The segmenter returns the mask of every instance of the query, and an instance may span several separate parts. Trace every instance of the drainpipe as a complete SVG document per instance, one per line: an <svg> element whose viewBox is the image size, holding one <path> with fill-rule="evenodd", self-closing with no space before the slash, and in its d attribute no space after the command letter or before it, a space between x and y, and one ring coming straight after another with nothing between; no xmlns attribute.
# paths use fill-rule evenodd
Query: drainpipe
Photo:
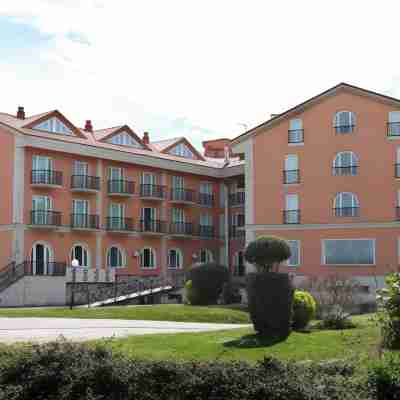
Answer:
<svg viewBox="0 0 400 400"><path fill-rule="evenodd" d="M227 267L230 269L229 245L229 197L228 186L224 181L223 183L224 191L225 195L224 202L224 222L225 220L224 227L225 230L224 235L224 242L225 258L227 265Z"/></svg>

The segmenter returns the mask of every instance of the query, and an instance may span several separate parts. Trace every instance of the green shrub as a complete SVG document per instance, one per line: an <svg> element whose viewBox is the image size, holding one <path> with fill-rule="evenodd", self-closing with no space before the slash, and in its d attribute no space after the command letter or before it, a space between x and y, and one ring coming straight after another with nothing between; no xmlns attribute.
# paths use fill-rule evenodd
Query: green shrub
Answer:
<svg viewBox="0 0 400 400"><path fill-rule="evenodd" d="M0 348L0 400L127 400L132 399L151 400L155 399L166 400L200 400L204 399L217 400L254 400L258 399L279 400L344 400L367 400L361 388L353 383L351 370L338 366L301 365L294 363L285 363L269 358L255 365L237 362L231 363L212 362L192 363L179 363L160 361L141 361L114 355L102 346L91 346L61 342L16 349L12 357L3 357Z"/></svg>
<svg viewBox="0 0 400 400"><path fill-rule="evenodd" d="M331 308L328 312L324 313L321 320L317 326L321 329L331 329L335 330L350 329L357 327L352 320L350 314L344 311L342 307L338 306L334 306L336 307Z"/></svg>
<svg viewBox="0 0 400 400"><path fill-rule="evenodd" d="M372 393L377 400L400 400L400 355L395 353L386 353L380 360L373 363L368 372L368 383Z"/></svg>
<svg viewBox="0 0 400 400"><path fill-rule="evenodd" d="M290 247L286 240L272 236L261 236L249 243L246 248L244 256L247 261L255 266L259 272L268 272L273 270L274 265L278 266L282 262L290 258L291 254ZM276 271L279 270L277 266Z"/></svg>
<svg viewBox="0 0 400 400"><path fill-rule="evenodd" d="M299 290L295 290L294 295L293 303L293 307L292 324L294 329L302 329L306 328L310 321L315 318L316 312L316 303L312 295L308 292Z"/></svg>
<svg viewBox="0 0 400 400"><path fill-rule="evenodd" d="M191 289L189 289L190 295L190 303L193 305L207 305L216 304L222 292L224 284L230 280L230 274L227 268L216 263L205 263L203 264L195 265L187 272L187 279L191 281L192 283Z"/></svg>
<svg viewBox="0 0 400 400"><path fill-rule="evenodd" d="M381 325L382 337L382 346L391 349L400 349L400 272L389 274L385 279L387 287L378 291L377 301L381 311L378 314L378 319Z"/></svg>

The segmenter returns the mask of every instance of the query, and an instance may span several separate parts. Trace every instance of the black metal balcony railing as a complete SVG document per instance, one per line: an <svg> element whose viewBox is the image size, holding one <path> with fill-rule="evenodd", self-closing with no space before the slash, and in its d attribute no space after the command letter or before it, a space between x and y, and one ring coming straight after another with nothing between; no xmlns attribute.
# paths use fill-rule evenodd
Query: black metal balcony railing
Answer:
<svg viewBox="0 0 400 400"><path fill-rule="evenodd" d="M296 129L294 130L289 130L288 133L288 143L304 143L304 130L302 129Z"/></svg>
<svg viewBox="0 0 400 400"><path fill-rule="evenodd" d="M229 205L232 206L237 206L244 205L245 201L245 192L237 192L229 195Z"/></svg>
<svg viewBox="0 0 400 400"><path fill-rule="evenodd" d="M93 190L100 190L100 178L95 176L81 175L72 175L71 178L71 189Z"/></svg>
<svg viewBox="0 0 400 400"><path fill-rule="evenodd" d="M205 238L213 238L215 235L214 227L213 226L205 225L199 225L199 236Z"/></svg>
<svg viewBox="0 0 400 400"><path fill-rule="evenodd" d="M400 163L396 163L395 166L395 176L396 178L400 178Z"/></svg>
<svg viewBox="0 0 400 400"><path fill-rule="evenodd" d="M336 207L338 208L334 208L334 215L337 217L355 217L359 216L359 207Z"/></svg>
<svg viewBox="0 0 400 400"><path fill-rule="evenodd" d="M195 202L195 193L193 190L181 188L172 188L171 191L171 200L173 201L194 202Z"/></svg>
<svg viewBox="0 0 400 400"><path fill-rule="evenodd" d="M109 194L113 194L132 195L134 192L134 182L125 180L108 180L108 192Z"/></svg>
<svg viewBox="0 0 400 400"><path fill-rule="evenodd" d="M32 170L31 173L31 184L44 185L53 185L60 186L62 185L62 181L63 175L61 171L45 170Z"/></svg>
<svg viewBox="0 0 400 400"><path fill-rule="evenodd" d="M337 134L342 134L351 133L354 131L355 125L338 125L334 127Z"/></svg>
<svg viewBox="0 0 400 400"><path fill-rule="evenodd" d="M234 225L230 227L229 232L230 237L235 238L241 238L245 237L245 230L241 229L239 229L239 226Z"/></svg>
<svg viewBox="0 0 400 400"><path fill-rule="evenodd" d="M36 275L59 276L66 276L66 270L67 266L65 262L51 262L41 261L35 260L37 261L26 261L23 263L24 267L24 274L29 276Z"/></svg>
<svg viewBox="0 0 400 400"><path fill-rule="evenodd" d="M390 137L396 136L400 136L400 122L388 122L387 125L387 136L392 136Z"/></svg>
<svg viewBox="0 0 400 400"><path fill-rule="evenodd" d="M333 175L336 176L353 176L357 175L358 171L358 166L356 165L352 165L348 166L337 166L333 167Z"/></svg>
<svg viewBox="0 0 400 400"><path fill-rule="evenodd" d="M164 199L165 197L165 186L150 184L141 184L140 187L140 195L141 197L145 197L159 199Z"/></svg>
<svg viewBox="0 0 400 400"><path fill-rule="evenodd" d="M193 223L187 222L173 222L171 223L170 224L170 234L177 235L193 235Z"/></svg>
<svg viewBox="0 0 400 400"><path fill-rule="evenodd" d="M300 170L296 169L297 170L284 170L283 173L283 183L286 184L291 184L300 183Z"/></svg>
<svg viewBox="0 0 400 400"><path fill-rule="evenodd" d="M199 193L199 199L198 197L199 203L200 205L207 206L213 206L214 202L214 197L212 194L204 193Z"/></svg>
<svg viewBox="0 0 400 400"><path fill-rule="evenodd" d="M71 214L71 228L88 229L99 229L99 216L97 215L83 214L82 214L75 213Z"/></svg>
<svg viewBox="0 0 400 400"><path fill-rule="evenodd" d="M107 217L106 222L106 229L110 231L133 231L133 220L132 218L112 217Z"/></svg>
<svg viewBox="0 0 400 400"><path fill-rule="evenodd" d="M145 220L140 220L140 230L141 232L160 233L165 233L166 231L166 225L165 221L158 220L144 219Z"/></svg>
<svg viewBox="0 0 400 400"><path fill-rule="evenodd" d="M299 224L300 222L300 210L284 210L283 213L283 223L286 224Z"/></svg>
<svg viewBox="0 0 400 400"><path fill-rule="evenodd" d="M48 210L32 210L31 213L31 225L42 226L60 226L61 224L61 212L59 212Z"/></svg>

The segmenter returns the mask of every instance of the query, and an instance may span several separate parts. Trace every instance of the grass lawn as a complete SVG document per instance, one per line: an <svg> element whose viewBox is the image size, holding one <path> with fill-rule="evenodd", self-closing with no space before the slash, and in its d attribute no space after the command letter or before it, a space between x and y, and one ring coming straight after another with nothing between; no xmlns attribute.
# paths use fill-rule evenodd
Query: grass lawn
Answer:
<svg viewBox="0 0 400 400"><path fill-rule="evenodd" d="M95 308L75 308L71 310L68 308L18 308L0 309L0 317L47 317L95 319L116 319L139 320L169 321L186 322L234 323L250 323L249 316L247 312L240 310L218 307L197 307L182 305L171 304L171 305L163 304L165 305L137 306L122 306Z"/></svg>
<svg viewBox="0 0 400 400"><path fill-rule="evenodd" d="M239 360L253 362L261 359L265 356L273 356L283 360L322 360L344 358L354 358L362 365L363 361L376 356L377 345L379 338L379 330L371 320L371 315L355 316L354 321L358 324L357 328L343 331L327 331L313 330L309 333L292 333L286 341L274 344L267 341L261 342L257 339L252 329L239 329L232 331L224 331L205 333L191 333L133 336L122 339L113 339L105 341L115 351L130 356L143 359L172 360L182 361L187 360Z"/></svg>

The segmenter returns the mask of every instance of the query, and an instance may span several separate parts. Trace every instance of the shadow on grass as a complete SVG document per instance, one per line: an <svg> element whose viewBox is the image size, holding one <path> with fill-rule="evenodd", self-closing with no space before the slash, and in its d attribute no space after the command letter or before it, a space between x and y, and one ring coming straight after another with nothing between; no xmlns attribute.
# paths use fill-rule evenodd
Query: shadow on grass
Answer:
<svg viewBox="0 0 400 400"><path fill-rule="evenodd" d="M233 348L251 348L270 347L275 345L281 342L284 342L287 338L266 337L256 334L249 334L242 337L236 340L230 341L223 344L224 347Z"/></svg>

